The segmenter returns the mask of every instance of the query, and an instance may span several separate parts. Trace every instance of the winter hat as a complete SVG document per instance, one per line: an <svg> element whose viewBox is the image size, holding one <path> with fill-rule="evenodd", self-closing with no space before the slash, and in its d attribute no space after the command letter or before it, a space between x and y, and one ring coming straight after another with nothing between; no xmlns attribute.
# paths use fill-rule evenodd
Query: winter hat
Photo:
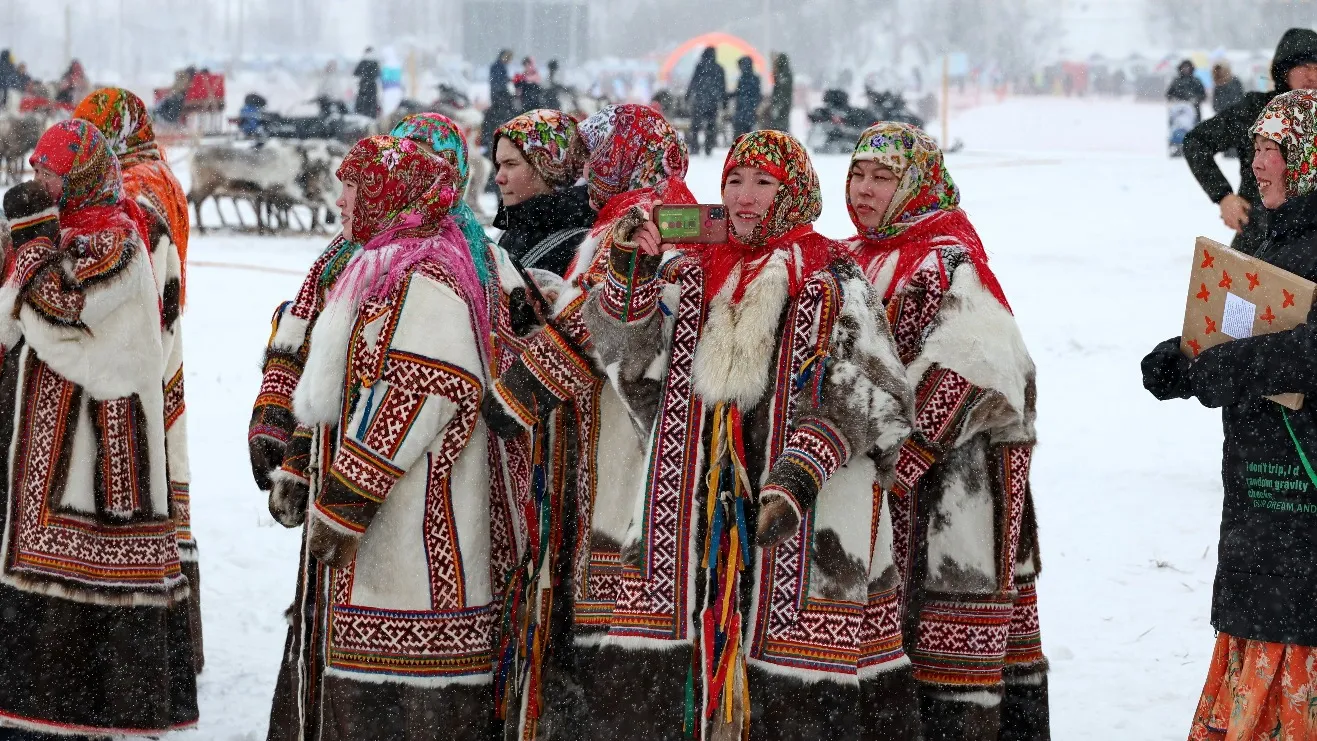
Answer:
<svg viewBox="0 0 1317 741"><path fill-rule="evenodd" d="M533 169L555 190L572 186L580 179L588 153L574 120L559 110L537 109L514 118L497 129L491 142L496 150L499 138L507 138L521 153Z"/></svg>
<svg viewBox="0 0 1317 741"><path fill-rule="evenodd" d="M120 160L121 167L126 169L140 162L161 159L161 154L157 144L149 112L145 104L138 96L123 88L105 88L94 91L82 100L74 111L73 118L88 120L107 137L111 149Z"/></svg>
<svg viewBox="0 0 1317 741"><path fill-rule="evenodd" d="M88 208L113 205L123 199L120 164L110 148L107 138L89 121L78 119L69 119L52 125L40 138L29 160L34 169L39 166L50 170L63 178L63 191L58 205L62 211L76 211Z"/></svg>
<svg viewBox="0 0 1317 741"><path fill-rule="evenodd" d="M1317 190L1317 90L1297 90L1280 94L1269 103L1251 129L1250 133L1276 142L1284 153L1286 161L1286 198L1306 195Z"/></svg>
<svg viewBox="0 0 1317 741"><path fill-rule="evenodd" d="M1290 88L1284 77L1294 68L1305 64L1317 62L1317 31L1305 28L1293 28L1286 31L1279 42L1273 58L1271 73L1275 89L1279 92L1287 92Z"/></svg>
<svg viewBox="0 0 1317 741"><path fill-rule="evenodd" d="M465 192L469 181L468 145L460 127L448 117L438 113L421 113L406 117L390 131L390 135L415 141L428 145L435 153L453 165L456 175L455 188L459 196ZM452 208L451 214L466 238L477 271L483 284L488 281L488 266L486 262L484 245L488 240L487 234L469 205L459 198Z"/></svg>
<svg viewBox="0 0 1317 741"><path fill-rule="evenodd" d="M607 107L583 121L578 128L590 154L585 171L591 206L598 211L602 210L612 198L622 193L653 187L665 180L684 178L689 164L688 150L682 138L664 117L651 107L638 104L625 104Z"/></svg>
<svg viewBox="0 0 1317 741"><path fill-rule="evenodd" d="M880 227L864 227L849 201L850 175L848 171L846 187L848 213L862 236L873 241L898 235L936 211L956 209L960 202L960 192L945 167L943 151L923 130L904 123L881 122L866 129L861 135L852 156L852 164L858 161L872 161L889 169L898 177L898 186Z"/></svg>
<svg viewBox="0 0 1317 741"><path fill-rule="evenodd" d="M762 246L781 237L791 230L813 223L821 215L821 192L818 178L808 154L802 144L788 133L772 130L761 130L741 135L734 143L724 163L721 186L724 190L729 175L736 167L754 167L766 171L781 182L770 209L749 239L742 239L733 232L728 236L733 242L754 246Z"/></svg>

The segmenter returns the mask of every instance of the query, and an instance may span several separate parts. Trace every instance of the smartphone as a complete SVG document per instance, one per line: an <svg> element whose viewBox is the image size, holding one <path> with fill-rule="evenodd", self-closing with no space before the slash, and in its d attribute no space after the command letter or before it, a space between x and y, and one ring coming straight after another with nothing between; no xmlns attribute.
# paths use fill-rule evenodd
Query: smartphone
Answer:
<svg viewBox="0 0 1317 741"><path fill-rule="evenodd" d="M700 204L698 205L661 205L655 208L654 217L659 229L661 242L677 244L714 244L727 242L728 233L727 208L722 204L712 205Z"/></svg>

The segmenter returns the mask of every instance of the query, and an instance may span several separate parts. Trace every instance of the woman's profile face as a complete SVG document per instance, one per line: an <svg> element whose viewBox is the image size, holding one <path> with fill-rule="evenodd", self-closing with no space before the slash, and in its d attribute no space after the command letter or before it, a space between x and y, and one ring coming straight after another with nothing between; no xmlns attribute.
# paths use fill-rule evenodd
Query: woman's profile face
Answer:
<svg viewBox="0 0 1317 741"><path fill-rule="evenodd" d="M1286 200L1286 164L1284 154L1276 142L1260 136L1255 136L1255 153L1252 168L1258 183L1263 205L1269 209L1279 208Z"/></svg>
<svg viewBox="0 0 1317 741"><path fill-rule="evenodd" d="M872 161L857 161L851 166L848 191L849 202L862 226L872 229L884 226L887 213L898 186L899 179L895 172L887 167Z"/></svg>
<svg viewBox="0 0 1317 741"><path fill-rule="evenodd" d="M34 181L45 190L48 195L58 204L61 200L64 183L62 177L48 168L40 165L34 166L35 174Z"/></svg>
<svg viewBox="0 0 1317 741"><path fill-rule="evenodd" d="M742 166L734 168L729 174L723 188L723 203L728 208L731 224L737 235L743 239L748 239L770 209L782 182L764 170L754 167Z"/></svg>
<svg viewBox="0 0 1317 741"><path fill-rule="evenodd" d="M358 185L354 182L344 182L341 194L335 203L340 208L340 221L343 237L349 241L354 240L352 218L357 195Z"/></svg>

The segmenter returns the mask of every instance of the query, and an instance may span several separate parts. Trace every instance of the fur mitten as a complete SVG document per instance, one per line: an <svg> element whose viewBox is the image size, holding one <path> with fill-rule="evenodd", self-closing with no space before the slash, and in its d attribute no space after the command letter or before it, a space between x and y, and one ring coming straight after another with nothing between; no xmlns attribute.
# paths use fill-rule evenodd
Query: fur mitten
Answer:
<svg viewBox="0 0 1317 741"><path fill-rule="evenodd" d="M355 556L362 535L346 532L330 525L319 516L312 516L309 522L308 546L311 553L316 559L332 568L342 568L351 563Z"/></svg>
<svg viewBox="0 0 1317 741"><path fill-rule="evenodd" d="M269 510L273 518L284 527L291 528L299 527L304 523L309 497L309 487L307 482L280 468L274 471L270 478L272 482L269 490L268 503Z"/></svg>

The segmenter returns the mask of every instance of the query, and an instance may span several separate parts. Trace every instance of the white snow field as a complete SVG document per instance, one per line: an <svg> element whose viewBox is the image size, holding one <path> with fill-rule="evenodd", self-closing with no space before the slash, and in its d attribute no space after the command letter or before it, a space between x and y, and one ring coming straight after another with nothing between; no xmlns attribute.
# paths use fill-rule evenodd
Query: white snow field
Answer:
<svg viewBox="0 0 1317 741"><path fill-rule="evenodd" d="M1061 741L1092 739L1176 740L1185 738L1214 641L1208 620L1221 497L1219 415L1192 402L1156 403L1140 386L1139 359L1160 340L1179 334L1193 238L1202 234L1225 240L1229 235L1182 162L1165 157L1165 111L1158 105L1092 101L1015 99L967 112L953 122L952 132L967 148L949 158L949 170L963 190L965 207L981 232L1038 366L1040 442L1032 481L1039 511L1044 568L1039 587L1044 640L1050 658L1053 737ZM301 276L327 239L194 235L191 246L185 330L194 527L200 546L207 663L200 680L201 726L180 736L228 740L262 739L285 634L284 611L293 595L300 533L275 525L249 473L245 434L272 312L281 301L292 298ZM853 234L843 201L846 157L817 158L826 200L820 231L838 238ZM702 201L717 200L722 155L695 161L689 180Z"/></svg>

